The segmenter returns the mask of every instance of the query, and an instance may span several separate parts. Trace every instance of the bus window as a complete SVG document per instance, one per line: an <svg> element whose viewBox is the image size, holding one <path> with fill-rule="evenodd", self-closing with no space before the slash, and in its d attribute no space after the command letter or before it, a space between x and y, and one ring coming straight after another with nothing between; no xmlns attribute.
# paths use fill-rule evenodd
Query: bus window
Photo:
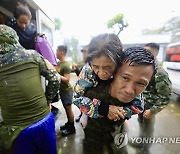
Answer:
<svg viewBox="0 0 180 154"><path fill-rule="evenodd" d="M167 47L166 52L166 57L165 61L172 62L180 62L180 42L178 43L179 42L171 44Z"/></svg>
<svg viewBox="0 0 180 154"><path fill-rule="evenodd" d="M47 39L51 46L53 46L53 34L50 28L45 25L46 24L41 23L41 29L42 33L44 33L46 35Z"/></svg>

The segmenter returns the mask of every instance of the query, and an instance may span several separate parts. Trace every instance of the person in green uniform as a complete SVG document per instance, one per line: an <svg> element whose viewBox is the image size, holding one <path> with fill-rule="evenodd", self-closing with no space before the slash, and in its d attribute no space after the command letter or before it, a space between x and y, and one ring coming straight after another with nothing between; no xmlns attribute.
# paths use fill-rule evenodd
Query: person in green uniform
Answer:
<svg viewBox="0 0 180 154"><path fill-rule="evenodd" d="M67 117L68 121L62 126L60 126L60 130L62 131L62 135L67 136L65 135L69 135L75 133L74 119L74 115L72 109L72 104L73 88L70 83L70 76L71 70L70 65L66 60L67 46L65 45L61 45L57 47L57 59L59 59L58 65L57 66L57 70L59 73L61 77L61 82L59 92L60 98L65 109L65 110Z"/></svg>
<svg viewBox="0 0 180 154"><path fill-rule="evenodd" d="M78 77L82 69L85 64L86 59L88 54L87 46L85 47L82 49L81 48L82 57L83 55L83 60L76 64L73 64L72 67L72 71L76 73L76 74Z"/></svg>
<svg viewBox="0 0 180 154"><path fill-rule="evenodd" d="M172 85L167 72L163 69L161 64L159 62L158 64L158 70L156 74L151 80L145 91L143 93L144 102L145 104L143 113L139 114L138 117L139 124L140 128L140 137L146 137L144 138L153 137L154 127L155 119L155 115L165 108L169 103L171 99L172 89ZM153 54L155 58L157 57L159 50L159 45L156 43L152 42L147 44L143 47ZM142 148L144 152L148 153L148 151L151 145L150 143L144 144L146 143L142 144L135 143L131 145L133 145Z"/></svg>
<svg viewBox="0 0 180 154"><path fill-rule="evenodd" d="M112 33L102 33L92 38L87 48L88 52L86 60L86 64L83 66L82 70L79 75L77 82L76 82L74 87L73 102L80 110L84 114L90 117L97 118L99 114L100 115L105 116L112 120L118 119L118 115L119 113L118 109L114 106L102 103L101 100L91 99L87 98L89 97L84 97L84 94L88 88L97 86L99 81L104 80L111 80L114 76L121 64L121 60L123 51L123 46L119 38L116 34ZM141 96L137 96L134 100L134 102L131 107L125 107L126 115L125 115L128 120L132 115L137 114L143 111L144 104L143 103ZM84 118L85 120L85 116L83 116Z"/></svg>
<svg viewBox="0 0 180 154"><path fill-rule="evenodd" d="M121 108L127 107L131 107L134 102L134 98L144 91L148 84L151 78L156 72L157 67L156 62L152 54L145 49L141 47L133 47L125 49L123 57L122 64L118 69L117 72L112 80L100 81L96 87L92 87L87 90L85 94L86 97L91 98L98 99L102 100L102 103L115 106L119 108L119 114L121 114L121 118L117 120L111 120L105 116L100 116L97 118L88 117L88 121L87 125L84 130L85 134L84 145L84 154L97 153L121 153L121 152L114 140L118 134L122 132L121 126L123 125L125 118L125 113Z"/></svg>
<svg viewBox="0 0 180 154"><path fill-rule="evenodd" d="M60 84L60 77L58 73L50 63L46 60L38 53L34 50L27 50L21 46L19 42L19 38L16 32L11 28L5 25L0 25L0 105L2 113L3 122L0 123L0 139L2 143L4 148L10 150L14 154L35 154L39 153L48 154L57 154L56 143L55 124L53 115L50 111L50 107L49 105L56 94L59 88ZM48 83L44 92L41 82L41 75L45 77Z"/></svg>

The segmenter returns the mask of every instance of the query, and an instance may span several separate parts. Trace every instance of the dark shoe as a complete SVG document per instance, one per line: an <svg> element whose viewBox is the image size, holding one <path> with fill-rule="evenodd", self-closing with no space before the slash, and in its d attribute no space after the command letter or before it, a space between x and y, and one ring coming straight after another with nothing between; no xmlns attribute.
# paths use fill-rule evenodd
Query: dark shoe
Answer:
<svg viewBox="0 0 180 154"><path fill-rule="evenodd" d="M72 134L74 134L76 131L74 126L72 127L70 127L62 131L62 136L66 136Z"/></svg>
<svg viewBox="0 0 180 154"><path fill-rule="evenodd" d="M79 116L74 120L77 122L79 122L82 116L82 111Z"/></svg>
<svg viewBox="0 0 180 154"><path fill-rule="evenodd" d="M77 122L79 122L81 117L82 116L78 116L75 120Z"/></svg>
<svg viewBox="0 0 180 154"><path fill-rule="evenodd" d="M52 105L51 113L52 112L54 116L55 117L56 117L60 111L60 110Z"/></svg>
<svg viewBox="0 0 180 154"><path fill-rule="evenodd" d="M65 123L64 125L60 126L60 130L65 130L69 128L70 126L69 122Z"/></svg>

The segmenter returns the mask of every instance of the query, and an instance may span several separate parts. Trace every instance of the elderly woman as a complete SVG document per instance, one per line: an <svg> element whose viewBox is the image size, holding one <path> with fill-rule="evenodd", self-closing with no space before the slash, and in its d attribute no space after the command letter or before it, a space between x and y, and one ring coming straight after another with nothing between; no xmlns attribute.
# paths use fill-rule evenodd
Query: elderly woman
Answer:
<svg viewBox="0 0 180 154"><path fill-rule="evenodd" d="M20 45L18 41L18 37L16 33L13 29L9 27L4 25L0 25L0 105L2 112L2 117L4 121L0 125L0 139L2 142L5 149L11 149L13 154L35 154L39 153L48 154L57 154L56 146L55 125L54 118L50 110L49 104L52 100L56 94L59 88L60 83L60 79L59 75L51 64L46 60L44 60L42 56L33 50L26 50ZM41 75L45 77L48 81L45 93L42 87L41 82Z"/></svg>

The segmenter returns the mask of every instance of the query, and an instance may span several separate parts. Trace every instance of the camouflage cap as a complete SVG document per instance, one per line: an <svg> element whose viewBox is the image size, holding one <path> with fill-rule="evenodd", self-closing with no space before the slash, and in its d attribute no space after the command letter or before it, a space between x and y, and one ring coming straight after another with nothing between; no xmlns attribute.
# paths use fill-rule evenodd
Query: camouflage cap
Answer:
<svg viewBox="0 0 180 154"><path fill-rule="evenodd" d="M12 51L19 49L20 49L24 48L19 44L19 38L15 30L14 31L11 27L4 25L0 25L0 54L2 54Z"/></svg>

